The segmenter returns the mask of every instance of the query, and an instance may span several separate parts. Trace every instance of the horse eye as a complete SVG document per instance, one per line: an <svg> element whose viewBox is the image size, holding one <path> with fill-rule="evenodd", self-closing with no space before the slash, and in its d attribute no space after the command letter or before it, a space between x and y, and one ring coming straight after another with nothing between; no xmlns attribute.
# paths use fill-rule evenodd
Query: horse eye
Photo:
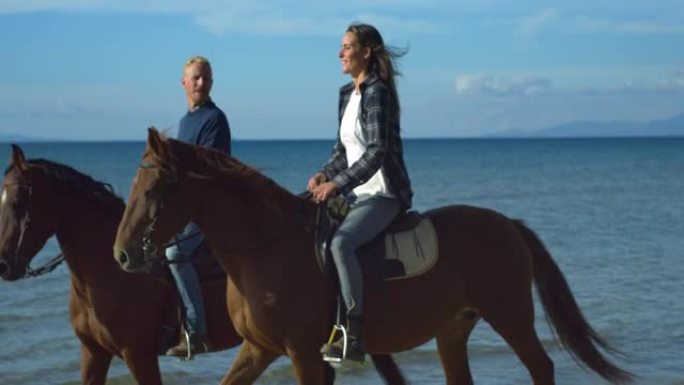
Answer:
<svg viewBox="0 0 684 385"><path fill-rule="evenodd" d="M29 200L29 194L28 189L24 188L19 188L18 192L17 193L14 197L14 199L13 206L16 211L21 211L25 210L28 206Z"/></svg>
<svg viewBox="0 0 684 385"><path fill-rule="evenodd" d="M21 205L25 205L28 204L29 200L29 196L27 192L26 194L21 194L17 195L17 199L16 200L17 204Z"/></svg>
<svg viewBox="0 0 684 385"><path fill-rule="evenodd" d="M144 193L145 198L150 199L160 199L162 196L166 188L166 184L156 184L151 187L147 189Z"/></svg>
<svg viewBox="0 0 684 385"><path fill-rule="evenodd" d="M158 188L154 188L153 186L153 188L146 190L144 193L145 198L149 199L153 199L157 197L159 195L158 192Z"/></svg>

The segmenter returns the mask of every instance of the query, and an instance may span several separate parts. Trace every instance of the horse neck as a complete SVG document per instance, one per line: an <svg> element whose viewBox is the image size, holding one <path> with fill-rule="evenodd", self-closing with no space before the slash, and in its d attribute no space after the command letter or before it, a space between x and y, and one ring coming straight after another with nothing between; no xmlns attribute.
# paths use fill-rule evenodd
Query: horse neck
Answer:
<svg viewBox="0 0 684 385"><path fill-rule="evenodd" d="M100 283L113 277L123 274L117 266L112 256L112 248L118 224L123 214L123 206L119 207L113 205L107 206L76 197L64 198L62 213L56 233L57 238L72 275L74 282L86 285Z"/></svg>
<svg viewBox="0 0 684 385"><path fill-rule="evenodd" d="M299 258L304 259L313 252L312 236L308 234L307 227L312 226L316 209L311 203L305 202L281 188L268 192L268 198L251 200L245 204L241 202L239 210L242 214L235 214L235 206L226 201L230 195L210 185L196 184L191 195L198 198L194 201L212 205L199 210L203 215L193 219L203 230L215 256L227 271L231 279L239 286L241 281L251 281L252 271L262 271L263 266L267 265L272 267L286 264L305 265L306 262L295 260ZM235 218L240 218L240 222L236 223ZM292 253L293 249L302 251ZM312 256L311 263L316 264Z"/></svg>

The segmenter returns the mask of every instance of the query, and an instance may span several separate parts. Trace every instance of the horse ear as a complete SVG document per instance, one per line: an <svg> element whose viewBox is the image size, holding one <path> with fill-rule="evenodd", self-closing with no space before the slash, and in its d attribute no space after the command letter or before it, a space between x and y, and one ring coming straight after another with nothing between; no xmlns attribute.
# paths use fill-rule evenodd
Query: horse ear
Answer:
<svg viewBox="0 0 684 385"><path fill-rule="evenodd" d="M26 168L26 160L23 151L19 146L15 144L11 144L12 153L8 162L9 166L15 166L22 170Z"/></svg>
<svg viewBox="0 0 684 385"><path fill-rule="evenodd" d="M148 127L148 137L147 142L149 147L155 155L160 155L164 153L164 141L161 135L155 127Z"/></svg>

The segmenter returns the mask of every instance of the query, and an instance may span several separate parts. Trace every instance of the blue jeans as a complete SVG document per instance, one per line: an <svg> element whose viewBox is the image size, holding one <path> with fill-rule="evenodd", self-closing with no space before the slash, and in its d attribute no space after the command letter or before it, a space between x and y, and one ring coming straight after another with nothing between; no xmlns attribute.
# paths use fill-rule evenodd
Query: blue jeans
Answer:
<svg viewBox="0 0 684 385"><path fill-rule="evenodd" d="M347 316L361 317L363 313L363 281L361 269L356 254L356 250L373 239L392 222L402 209L399 200L379 196L375 196L352 203L348 214L339 227L331 241L331 251L338 273L340 284L340 290L347 309Z"/></svg>
<svg viewBox="0 0 684 385"><path fill-rule="evenodd" d="M185 234L191 235L186 231L174 237L174 241L182 241L165 249L165 256L170 263L169 267L174 279L186 312L186 329L189 334L206 334L206 325L202 290L198 276L193 266L189 261L193 254L202 243L205 238L203 234L199 234L184 240Z"/></svg>

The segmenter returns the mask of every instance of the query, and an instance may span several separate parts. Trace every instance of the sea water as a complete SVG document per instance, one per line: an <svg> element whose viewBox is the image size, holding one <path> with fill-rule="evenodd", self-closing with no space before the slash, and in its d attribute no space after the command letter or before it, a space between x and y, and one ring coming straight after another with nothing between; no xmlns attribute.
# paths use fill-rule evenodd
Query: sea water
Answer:
<svg viewBox="0 0 684 385"><path fill-rule="evenodd" d="M594 138L584 139L405 139L405 157L415 193L414 208L421 210L452 204L467 204L492 208L510 217L523 219L543 240L566 277L579 304L592 326L628 358L615 362L640 376L636 385L684 385L684 138ZM64 265L46 276L14 282L0 281L0 385L79 384L79 343L68 322L67 307L69 271ZM140 142L74 143L22 143L27 158L44 158L64 163L113 186L119 196L126 198L145 144ZM329 158L331 141L234 141L234 155L294 193L303 192L308 177ZM468 343L471 369L476 384L508 385L531 384L529 374L508 346L485 322L479 322ZM165 384L217 384L229 368L236 353L236 349L199 356L188 363L167 356L160 359ZM606 384L600 377L581 368L558 346L545 322L543 311L536 301L536 325L540 338L555 364L557 385ZM441 384L445 383L434 340L415 349L394 355L412 384ZM337 384L383 384L371 364L346 366L338 370ZM295 382L288 358L281 358L269 367L256 384L291 384ZM124 364L114 359L107 384L134 384ZM34 266L60 252L52 238L34 261ZM0 144L0 159L9 159L11 151L9 144Z"/></svg>

